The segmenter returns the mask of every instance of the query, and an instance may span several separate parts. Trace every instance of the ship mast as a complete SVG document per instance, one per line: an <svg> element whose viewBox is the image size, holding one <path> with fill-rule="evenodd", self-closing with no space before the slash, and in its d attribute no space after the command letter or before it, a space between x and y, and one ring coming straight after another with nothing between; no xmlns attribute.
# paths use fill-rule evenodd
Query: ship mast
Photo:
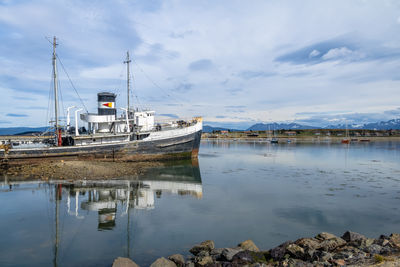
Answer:
<svg viewBox="0 0 400 267"><path fill-rule="evenodd" d="M126 61L123 62L127 64L127 112L129 117L130 99L130 75L129 68L130 64L129 64L131 61L129 57L129 51L127 51L127 54Z"/></svg>
<svg viewBox="0 0 400 267"><path fill-rule="evenodd" d="M56 267L57 267L58 263L59 241L59 207L60 201L62 197L62 188L61 184L57 184L55 187L55 233L54 251L53 266Z"/></svg>
<svg viewBox="0 0 400 267"><path fill-rule="evenodd" d="M59 130L58 119L58 88L57 75L56 56L56 50L57 42L56 36L54 36L53 41L53 56L52 60L53 66L53 74L54 88L54 92L55 112L55 127L56 139L56 143L58 143L59 136L58 128Z"/></svg>

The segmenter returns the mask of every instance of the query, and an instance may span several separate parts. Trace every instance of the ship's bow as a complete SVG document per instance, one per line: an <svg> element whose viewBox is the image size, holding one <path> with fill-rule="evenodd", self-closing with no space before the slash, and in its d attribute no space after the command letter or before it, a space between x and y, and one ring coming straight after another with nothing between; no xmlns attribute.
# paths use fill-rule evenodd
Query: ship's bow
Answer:
<svg viewBox="0 0 400 267"><path fill-rule="evenodd" d="M202 118L200 117L196 118L195 118L197 122L196 127L195 137L192 150L192 158L197 158L198 156L200 144L202 132Z"/></svg>

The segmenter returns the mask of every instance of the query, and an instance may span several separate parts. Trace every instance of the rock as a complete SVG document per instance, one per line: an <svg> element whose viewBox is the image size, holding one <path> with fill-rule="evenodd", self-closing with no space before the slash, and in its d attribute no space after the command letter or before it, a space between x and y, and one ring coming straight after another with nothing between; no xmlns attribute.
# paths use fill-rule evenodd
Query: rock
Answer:
<svg viewBox="0 0 400 267"><path fill-rule="evenodd" d="M195 267L195 264L193 262L189 261L185 263L185 267Z"/></svg>
<svg viewBox="0 0 400 267"><path fill-rule="evenodd" d="M367 238L367 239L361 241L361 242L358 246L358 248L365 251L366 249L376 242L376 240L371 238Z"/></svg>
<svg viewBox="0 0 400 267"><path fill-rule="evenodd" d="M211 250L209 254L210 254L210 255L213 259L215 261L219 261L223 260L222 251L223 253L224 248L216 248L212 250Z"/></svg>
<svg viewBox="0 0 400 267"><path fill-rule="evenodd" d="M367 247L372 245L373 244L375 240L371 238L367 238L367 239L362 241L362 244Z"/></svg>
<svg viewBox="0 0 400 267"><path fill-rule="evenodd" d="M389 246L384 246L386 247L382 247L380 254L383 255L390 255L396 253L398 253L398 249L397 248L393 248Z"/></svg>
<svg viewBox="0 0 400 267"><path fill-rule="evenodd" d="M334 254L330 254L332 253L322 251L320 255L320 261L325 262L326 262L330 260L332 260L332 255Z"/></svg>
<svg viewBox="0 0 400 267"><path fill-rule="evenodd" d="M327 240L335 238L336 238L338 237L334 235L326 232L321 232L323 233L319 233L315 238L321 241Z"/></svg>
<svg viewBox="0 0 400 267"><path fill-rule="evenodd" d="M184 257L180 254L175 254L168 257L168 259L172 261L179 267L181 267L185 265L185 261Z"/></svg>
<svg viewBox="0 0 400 267"><path fill-rule="evenodd" d="M372 244L371 246L365 248L364 251L373 255L376 254L380 254L382 250L382 247L381 246L376 244Z"/></svg>
<svg viewBox="0 0 400 267"><path fill-rule="evenodd" d="M225 248L215 248L210 251L210 255L221 255L223 251Z"/></svg>
<svg viewBox="0 0 400 267"><path fill-rule="evenodd" d="M242 251L238 253L233 257L232 262L236 264L244 264L253 263L253 258L249 251Z"/></svg>
<svg viewBox="0 0 400 267"><path fill-rule="evenodd" d="M230 262L224 263L226 264L219 262L215 262L205 265L205 267L232 267L232 264Z"/></svg>
<svg viewBox="0 0 400 267"><path fill-rule="evenodd" d="M349 259L353 258L353 253L350 251L341 251L339 252L335 254L334 253L333 259Z"/></svg>
<svg viewBox="0 0 400 267"><path fill-rule="evenodd" d="M313 254L313 258L312 259L319 262L325 262L331 260L333 258L333 254L330 253L325 251L317 251Z"/></svg>
<svg viewBox="0 0 400 267"><path fill-rule="evenodd" d="M320 241L314 238L301 238L296 241L295 244L305 249L311 250L309 249L316 250L320 248Z"/></svg>
<svg viewBox="0 0 400 267"><path fill-rule="evenodd" d="M128 258L120 257L118 257L118 258L114 260L112 267L140 267L135 262Z"/></svg>
<svg viewBox="0 0 400 267"><path fill-rule="evenodd" d="M196 245L190 249L190 251L193 255L197 255L201 251L205 251L209 252L215 248L214 242L212 240L208 240Z"/></svg>
<svg viewBox="0 0 400 267"><path fill-rule="evenodd" d="M276 260L282 260L284 257L286 253L286 247L293 242L289 241L286 241L288 242L283 243L277 247L274 248L270 250L270 254L273 259Z"/></svg>
<svg viewBox="0 0 400 267"><path fill-rule="evenodd" d="M347 242L340 238L335 238L337 239L332 239L326 240L322 242L321 243L321 247L320 249L324 250L329 252L334 250L340 247L345 245L346 243Z"/></svg>
<svg viewBox="0 0 400 267"><path fill-rule="evenodd" d="M286 250L292 257L297 259L301 259L305 258L305 253L303 248L295 244L289 244L286 248Z"/></svg>
<svg viewBox="0 0 400 267"><path fill-rule="evenodd" d="M338 259L332 262L337 266L346 266L346 262L342 259Z"/></svg>
<svg viewBox="0 0 400 267"><path fill-rule="evenodd" d="M324 250L325 251L332 251L339 247L344 246L346 243L346 241L341 238L329 233L323 232L319 234L315 237L315 238L322 241L320 244L320 249Z"/></svg>
<svg viewBox="0 0 400 267"><path fill-rule="evenodd" d="M325 262L313 261L312 264L313 267L323 267L332 266L332 264L328 262Z"/></svg>
<svg viewBox="0 0 400 267"><path fill-rule="evenodd" d="M230 262L224 261L219 261L221 262L217 262L213 264L207 265L207 267L239 267L239 265L234 264Z"/></svg>
<svg viewBox="0 0 400 267"><path fill-rule="evenodd" d="M176 267L176 264L174 262L163 257L158 259L155 262L150 265L150 267Z"/></svg>
<svg viewBox="0 0 400 267"><path fill-rule="evenodd" d="M320 252L319 250L309 249L305 249L304 258L303 260L311 260L315 258L315 253Z"/></svg>
<svg viewBox="0 0 400 267"><path fill-rule="evenodd" d="M341 248L340 247L340 251L333 255L333 259L337 260L338 259L345 259L348 264L352 264L360 261L366 258L367 254L359 249L349 245Z"/></svg>
<svg viewBox="0 0 400 267"><path fill-rule="evenodd" d="M249 266L251 267L267 267L267 265L265 263L255 263L251 265ZM268 265L268 267L269 266L271 265Z"/></svg>
<svg viewBox="0 0 400 267"><path fill-rule="evenodd" d="M322 266L320 265L314 265L310 263L305 262L301 260L290 258L280 262L282 263L278 266L282 266L299 267L307 267Z"/></svg>
<svg viewBox="0 0 400 267"><path fill-rule="evenodd" d="M197 255L197 257L201 257L199 258L204 257L210 256L209 252L204 250L202 251L200 251Z"/></svg>
<svg viewBox="0 0 400 267"><path fill-rule="evenodd" d="M228 261L232 261L233 257L238 253L244 250L240 247L236 248L227 248L223 249L223 250L221 254L222 258Z"/></svg>
<svg viewBox="0 0 400 267"><path fill-rule="evenodd" d="M253 263L265 263L267 262L265 257L264 254L265 253L252 251L246 250L243 251L239 252L235 255L234 255L232 259L232 263L238 265L243 265Z"/></svg>
<svg viewBox="0 0 400 267"><path fill-rule="evenodd" d="M246 250L258 252L260 251L258 247L256 246L252 240L247 240L237 245L240 247L244 250Z"/></svg>
<svg viewBox="0 0 400 267"><path fill-rule="evenodd" d="M395 247L400 248L400 234L394 233L392 233L389 237L389 239L390 243L394 245Z"/></svg>
<svg viewBox="0 0 400 267"><path fill-rule="evenodd" d="M354 232L348 231L343 234L342 239L343 239L347 242L358 242L367 239L364 235Z"/></svg>
<svg viewBox="0 0 400 267"><path fill-rule="evenodd" d="M205 257L199 258L198 261L196 261L197 264L201 266L205 266L205 265L213 263L213 258L211 256L207 256Z"/></svg>

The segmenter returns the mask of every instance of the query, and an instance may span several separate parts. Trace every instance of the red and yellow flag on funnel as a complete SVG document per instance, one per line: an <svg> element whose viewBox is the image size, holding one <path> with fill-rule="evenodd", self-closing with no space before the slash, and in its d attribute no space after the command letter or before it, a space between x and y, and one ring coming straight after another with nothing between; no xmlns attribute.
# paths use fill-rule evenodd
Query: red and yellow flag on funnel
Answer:
<svg viewBox="0 0 400 267"><path fill-rule="evenodd" d="M103 103L103 107L104 106L111 108L113 107L112 103L113 104L112 102L107 102L109 103Z"/></svg>

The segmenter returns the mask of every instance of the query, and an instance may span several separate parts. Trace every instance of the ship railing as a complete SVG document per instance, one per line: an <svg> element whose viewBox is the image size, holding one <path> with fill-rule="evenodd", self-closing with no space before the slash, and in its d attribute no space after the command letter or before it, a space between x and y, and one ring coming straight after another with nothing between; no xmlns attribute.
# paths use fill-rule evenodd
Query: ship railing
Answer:
<svg viewBox="0 0 400 267"><path fill-rule="evenodd" d="M157 119L155 122L155 124L161 124L159 125L167 124L171 124L181 122L191 123L196 122L200 118L198 117L192 117L188 118L186 117L184 118L180 118L162 119Z"/></svg>
<svg viewBox="0 0 400 267"><path fill-rule="evenodd" d="M194 125L202 120L199 116L194 118L189 118L191 119L184 118L176 119L156 120L155 125L152 131L171 130L176 129L189 127Z"/></svg>
<svg viewBox="0 0 400 267"><path fill-rule="evenodd" d="M157 119L155 122L155 124L171 124L184 123L182 122L189 124L189 123L193 123L197 121L196 118L178 118L174 119Z"/></svg>

